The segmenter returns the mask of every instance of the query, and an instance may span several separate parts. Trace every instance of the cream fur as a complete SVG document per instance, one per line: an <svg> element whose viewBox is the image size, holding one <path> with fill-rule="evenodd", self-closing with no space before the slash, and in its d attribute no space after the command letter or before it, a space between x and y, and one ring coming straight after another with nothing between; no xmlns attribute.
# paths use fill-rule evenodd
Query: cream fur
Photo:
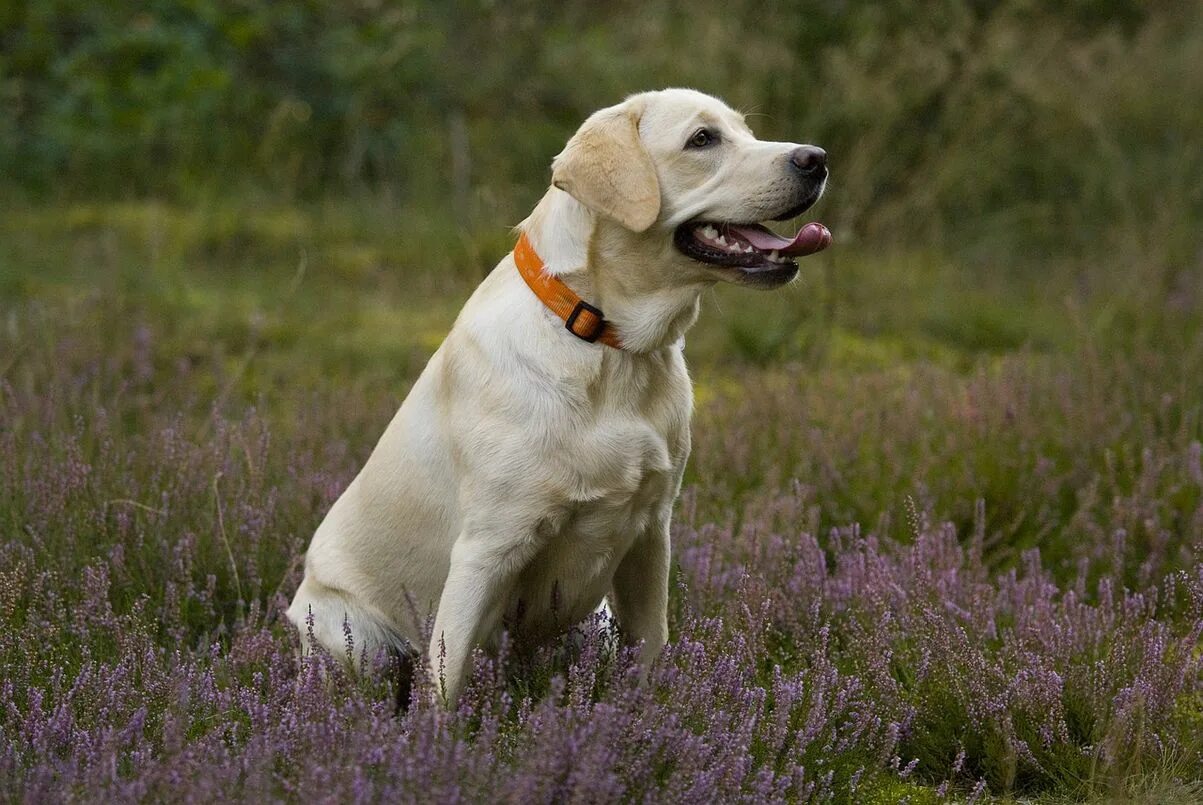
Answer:
<svg viewBox="0 0 1203 805"><path fill-rule="evenodd" d="M673 227L704 214L718 220L756 220L782 208L788 191L782 165L793 144L758 142L738 115L716 99L686 89L639 94L590 118L556 161L555 183L521 226L548 267L616 325L627 348L621 351L576 339L528 289L508 254L472 295L365 464L319 526L305 560L305 577L287 613L304 637L310 616L315 640L337 656L343 651L345 621L361 649L420 645L420 621L434 613L430 668L441 673L448 703L460 692L473 646L492 643L504 626L535 639L545 639L583 619L608 596L623 633L653 659L667 639L670 514L689 451L692 390L682 353L683 335L696 318L701 294L723 276L681 255L672 245ZM720 153L684 155L681 146L700 122L721 127L728 139Z"/></svg>

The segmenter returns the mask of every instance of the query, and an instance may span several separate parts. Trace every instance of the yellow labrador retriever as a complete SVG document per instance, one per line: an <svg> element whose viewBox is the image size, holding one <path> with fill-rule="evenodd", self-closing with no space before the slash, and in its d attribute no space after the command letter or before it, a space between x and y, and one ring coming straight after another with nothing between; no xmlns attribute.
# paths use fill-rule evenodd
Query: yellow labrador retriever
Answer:
<svg viewBox="0 0 1203 805"><path fill-rule="evenodd" d="M819 224L807 224L792 238L777 236L756 222L792 218L815 203L826 187L826 153L818 147L756 140L742 116L715 98L689 89L642 93L590 116L553 162L552 186L520 227L520 241L472 295L364 466L321 523L307 553L304 579L287 613L306 641L314 640L336 656L344 652L347 627L358 651L408 651L420 643L421 619L434 612L428 668L442 677L442 698L450 704L461 690L471 652L507 628L535 640L548 638L588 616L607 596L622 632L650 661L667 641L670 515L690 448L691 386L682 354L684 334L697 318L701 294L717 282L776 288L796 277L795 258L827 247L831 235Z"/></svg>

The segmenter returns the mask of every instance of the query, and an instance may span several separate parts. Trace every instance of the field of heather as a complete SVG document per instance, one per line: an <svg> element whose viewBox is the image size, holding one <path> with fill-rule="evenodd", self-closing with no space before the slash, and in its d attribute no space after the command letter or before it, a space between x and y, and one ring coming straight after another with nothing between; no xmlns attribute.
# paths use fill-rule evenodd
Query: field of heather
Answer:
<svg viewBox="0 0 1203 805"><path fill-rule="evenodd" d="M1203 90L1203 5L1162 0L872 2L721 0L300 2L21 0L0 4L0 802L936 803L1203 802ZM688 85L724 97L764 139L821 144L831 156L828 192L806 217L829 225L836 241L779 292L716 289L686 343L696 394L692 455L674 520L669 645L643 684L609 622L588 622L538 653L478 655L467 692L452 713L428 704L429 679L401 717L389 662L351 679L331 656L302 659L283 612L299 581L303 551L325 511L357 471L471 291L513 244L511 232L547 187L550 160L586 116L636 90Z"/></svg>
<svg viewBox="0 0 1203 805"><path fill-rule="evenodd" d="M727 288L710 299L688 348L698 390L694 453L675 522L670 646L643 687L607 623L582 624L576 637L533 657L479 656L470 690L454 713L419 702L395 718L389 670L351 681L322 657L301 662L282 611L299 580L299 557L317 522L357 469L477 278L460 274L400 283L387 225L374 231L371 209L83 205L27 208L0 223L4 290L0 367L0 799L55 800L798 801L888 802L1124 800L1194 803L1203 793L1203 336L1197 324L1201 288L1183 283L1156 317L1134 288L1105 329L1067 293L958 282L955 264L916 254L869 255L852 246L810 259L798 283L772 295Z"/></svg>

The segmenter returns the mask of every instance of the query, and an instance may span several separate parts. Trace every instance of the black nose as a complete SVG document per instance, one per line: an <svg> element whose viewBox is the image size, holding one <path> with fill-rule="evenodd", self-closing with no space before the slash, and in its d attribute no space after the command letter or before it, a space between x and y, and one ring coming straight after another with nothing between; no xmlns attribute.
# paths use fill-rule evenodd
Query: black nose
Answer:
<svg viewBox="0 0 1203 805"><path fill-rule="evenodd" d="M790 153L790 161L805 177L816 177L826 172L827 154L822 148L807 145L796 148Z"/></svg>

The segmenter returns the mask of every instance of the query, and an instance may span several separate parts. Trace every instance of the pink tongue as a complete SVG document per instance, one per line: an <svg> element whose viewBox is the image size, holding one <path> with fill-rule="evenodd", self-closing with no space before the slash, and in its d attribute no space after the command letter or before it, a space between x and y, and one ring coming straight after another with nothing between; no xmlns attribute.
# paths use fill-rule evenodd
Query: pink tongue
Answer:
<svg viewBox="0 0 1203 805"><path fill-rule="evenodd" d="M758 250L766 252L777 250L781 255L800 256L812 254L822 250L831 244L832 236L828 229L820 223L808 223L791 239L781 237L758 225L744 226L729 225L728 229L735 232Z"/></svg>

